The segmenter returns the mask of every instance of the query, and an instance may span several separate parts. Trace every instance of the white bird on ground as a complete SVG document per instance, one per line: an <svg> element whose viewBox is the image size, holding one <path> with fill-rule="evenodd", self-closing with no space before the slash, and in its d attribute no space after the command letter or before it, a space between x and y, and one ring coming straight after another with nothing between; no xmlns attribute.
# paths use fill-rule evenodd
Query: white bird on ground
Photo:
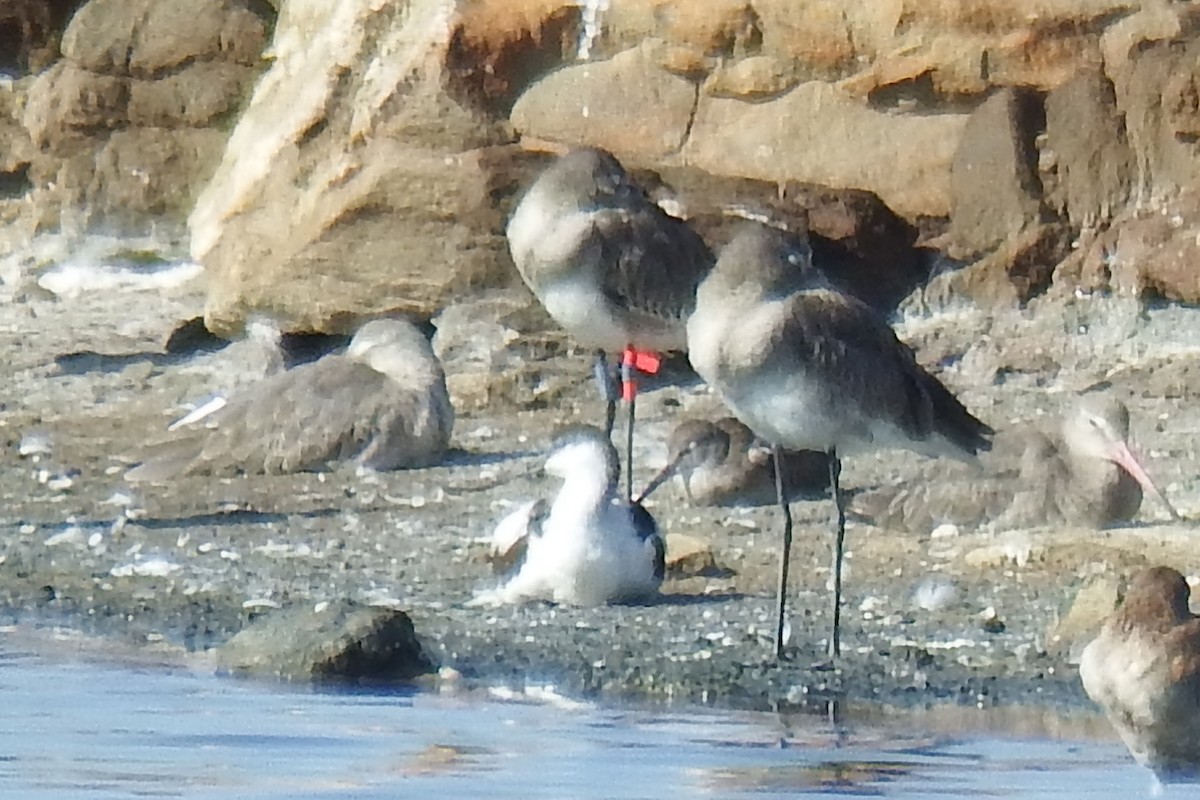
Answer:
<svg viewBox="0 0 1200 800"><path fill-rule="evenodd" d="M665 544L653 519L641 505L618 498L619 458L609 438L596 428L582 426L567 431L556 440L545 463L545 472L561 479L563 484L552 502L541 500L525 503L501 520L492 534L491 559L500 568L508 568L508 577L499 586L478 592L469 605L498 605L542 599L581 607L651 599L660 587L665 571Z"/></svg>

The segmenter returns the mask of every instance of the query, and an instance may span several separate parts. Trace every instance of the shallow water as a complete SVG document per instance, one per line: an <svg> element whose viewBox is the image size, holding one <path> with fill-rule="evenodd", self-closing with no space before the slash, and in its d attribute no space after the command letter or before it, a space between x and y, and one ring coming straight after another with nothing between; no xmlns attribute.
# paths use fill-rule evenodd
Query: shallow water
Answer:
<svg viewBox="0 0 1200 800"><path fill-rule="evenodd" d="M911 718L878 722L849 720L839 731L815 719L693 710L617 709L563 701L539 702L373 690L313 691L227 679L176 667L115 665L35 653L0 636L0 797L364 798L409 796L546 798L777 797L855 796L898 798L961 797L1082 798L1149 796L1153 787L1149 774L1133 764L1119 744L992 732L946 732ZM1189 796L1191 787L1169 787L1164 796Z"/></svg>

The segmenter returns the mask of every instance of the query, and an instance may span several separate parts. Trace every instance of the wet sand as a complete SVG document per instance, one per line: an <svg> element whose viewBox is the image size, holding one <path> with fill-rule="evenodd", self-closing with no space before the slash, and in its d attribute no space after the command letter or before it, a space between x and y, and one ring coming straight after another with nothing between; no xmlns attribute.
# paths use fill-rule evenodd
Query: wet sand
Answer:
<svg viewBox="0 0 1200 800"><path fill-rule="evenodd" d="M663 487L650 507L664 530L709 542L719 570L667 580L661 603L577 610L544 604L491 610L464 607L474 590L490 581L482 540L509 505L553 489L530 474L557 425L600 420L603 408L590 381L590 359L553 330L509 338L499 371L491 375L464 356L444 364L459 408L449 465L361 477L352 471L227 479L186 476L170 486L131 487L121 478L142 441L159 437L184 406L229 381L224 372L250 357L237 348L175 360L161 356L161 341L176 322L200 312L203 296L195 289L149 294L89 294L65 301L33 293L0 309L5 397L0 556L0 606L9 622L63 625L140 647L213 648L275 608L347 599L405 609L430 655L474 684L553 685L563 692L615 699L688 701L757 709L821 709L831 697L900 706L1087 705L1070 657L1083 643L1054 642L1049 634L1082 586L1098 574L1121 575L1146 563L1167 563L1195 576L1200 569L1190 521L1200 506L1195 450L1200 423L1200 349L1200 312L1171 307L1142 314L1117 300L1085 299L996 318L961 308L906 320L898 330L976 415L998 428L1052 415L1064 393L1104 380L1130 404L1135 438L1153 476L1186 520L1175 525L1148 499L1133 525L1107 532L959 530L956 535L904 534L850 522L842 660L837 670L818 670L828 629L829 503L797 502L789 660L776 664L769 644L779 532L776 509L688 509L677 486ZM646 481L665 460L664 439L681 415L723 414L711 392L693 382L652 389L640 398L637 480ZM969 467L897 451L846 459L844 486L867 487L950 478L969 482ZM957 599L935 612L918 609L912 593L928 579L954 583ZM18 445L33 432L48 436L49 452L21 455Z"/></svg>

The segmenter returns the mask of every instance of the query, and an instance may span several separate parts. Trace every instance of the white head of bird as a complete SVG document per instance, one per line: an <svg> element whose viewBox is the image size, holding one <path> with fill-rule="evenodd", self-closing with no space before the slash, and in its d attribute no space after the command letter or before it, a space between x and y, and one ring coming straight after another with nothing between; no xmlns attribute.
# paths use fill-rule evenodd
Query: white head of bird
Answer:
<svg viewBox="0 0 1200 800"><path fill-rule="evenodd" d="M366 365L401 384L420 379L428 380L442 375L441 367L426 336L414 325L406 320L393 318L371 320L358 329L347 348L346 355L349 359Z"/></svg>
<svg viewBox="0 0 1200 800"><path fill-rule="evenodd" d="M593 498L614 493L619 479L619 462L617 453L609 438L597 429L588 427L566 429L556 439L553 448L544 465L545 472L564 481L563 491L580 495L587 495Z"/></svg>

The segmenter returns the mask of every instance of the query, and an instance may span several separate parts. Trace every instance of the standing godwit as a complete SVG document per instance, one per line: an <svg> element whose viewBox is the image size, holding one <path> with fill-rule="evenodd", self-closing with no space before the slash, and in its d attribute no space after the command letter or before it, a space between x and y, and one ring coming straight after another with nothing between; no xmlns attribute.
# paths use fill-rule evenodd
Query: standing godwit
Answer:
<svg viewBox="0 0 1200 800"><path fill-rule="evenodd" d="M699 376L719 391L734 414L775 449L777 495L784 517L775 638L776 654L782 654L792 523L781 466L783 448L826 451L830 485L835 507L832 626L828 649L831 659L840 653L840 607L846 506L839 485L841 454L896 445L931 455L950 455L969 460L990 446L991 428L972 416L938 380L926 372L883 319L861 301L829 288L812 264L807 243L773 228L751 223L738 231L698 289L695 310L687 322L688 355Z"/></svg>
<svg viewBox="0 0 1200 800"><path fill-rule="evenodd" d="M564 433L555 441L545 463L545 471L564 482L551 503L541 500L525 503L500 521L492 534L491 560L509 569L510 575L501 586L478 593L471 603L475 605L493 605L539 599L580 606L596 606L611 602L645 599L656 594L665 572L665 544L652 517L641 505L618 497L619 458L609 436L592 427L580 427Z"/></svg>
<svg viewBox="0 0 1200 800"><path fill-rule="evenodd" d="M694 305L696 288L712 264L712 255L702 239L683 221L671 216L649 199L610 152L582 147L563 156L542 173L517 205L506 231L512 258L523 279L549 313L579 344L596 350L596 371L607 401L605 429L611 436L617 400L604 353L622 352L623 395L628 404L629 419L626 460L628 492L632 494L632 444L634 415L634 369L657 370L656 354L685 348L684 324Z"/></svg>
<svg viewBox="0 0 1200 800"><path fill-rule="evenodd" d="M441 365L424 335L407 320L381 319L365 323L355 334L344 354L334 354L271 376L233 395L225 405L172 439L150 448L143 463L126 474L130 481L162 481L179 474L236 472L251 473L285 473L315 469L337 461L352 461L365 468L382 470L439 464L447 450L454 418Z"/></svg>
<svg viewBox="0 0 1200 800"><path fill-rule="evenodd" d="M643 490L639 499L644 499L673 475L679 476L688 504L704 506L764 505L777 502L773 459L770 449L757 442L749 428L732 416L713 421L689 419L677 425L667 439L668 462ZM784 452L784 484L789 492L788 499L823 496L828 490L828 464L826 453L810 450L788 451Z"/></svg>
<svg viewBox="0 0 1200 800"><path fill-rule="evenodd" d="M1078 669L1086 693L1100 705L1137 762L1152 769L1162 779L1195 779L1200 773L1200 620L1189 611L1190 586L1177 570L1160 565L1138 575L1129 586L1122 604L1106 621L1099 635L1084 649Z"/></svg>

